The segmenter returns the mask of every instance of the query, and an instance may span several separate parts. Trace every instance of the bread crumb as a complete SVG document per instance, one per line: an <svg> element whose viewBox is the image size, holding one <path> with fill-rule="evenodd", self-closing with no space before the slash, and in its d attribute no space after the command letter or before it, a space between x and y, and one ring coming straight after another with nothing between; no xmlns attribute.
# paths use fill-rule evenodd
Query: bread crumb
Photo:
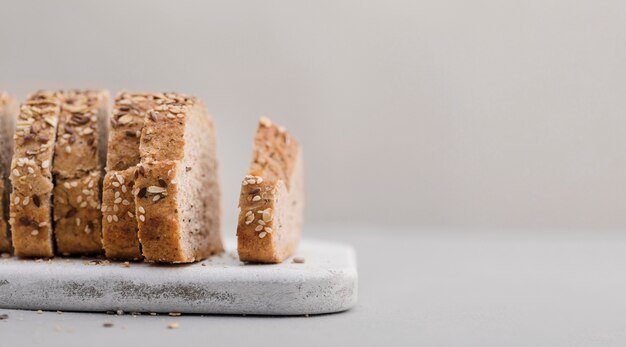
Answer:
<svg viewBox="0 0 626 347"><path fill-rule="evenodd" d="M0 257L6 259L6 258L10 258L12 256L8 253L2 253L1 255L0 253Z"/></svg>
<svg viewBox="0 0 626 347"><path fill-rule="evenodd" d="M152 316L156 316L159 315L155 312L150 312L149 314Z"/></svg>
<svg viewBox="0 0 626 347"><path fill-rule="evenodd" d="M116 312L117 315L124 315L124 311L120 309L119 308Z"/></svg>
<svg viewBox="0 0 626 347"><path fill-rule="evenodd" d="M122 263L122 267L128 268L130 267L130 263L127 261Z"/></svg>
<svg viewBox="0 0 626 347"><path fill-rule="evenodd" d="M179 326L179 324L174 322L175 323L172 323L168 324L167 328L170 329L177 329Z"/></svg>
<svg viewBox="0 0 626 347"><path fill-rule="evenodd" d="M8 314L0 314L0 320L6 320L10 317L9 316Z"/></svg>
<svg viewBox="0 0 626 347"><path fill-rule="evenodd" d="M60 315L63 314L63 312L59 310L55 311L58 312L56 313Z"/></svg>
<svg viewBox="0 0 626 347"><path fill-rule="evenodd" d="M104 324L103 322L103 327L108 328L112 327L115 325L111 322L105 322Z"/></svg>
<svg viewBox="0 0 626 347"><path fill-rule="evenodd" d="M41 310L37 310L37 314L41 314L44 312Z"/></svg>
<svg viewBox="0 0 626 347"><path fill-rule="evenodd" d="M171 312L170 311L169 316L181 316L181 313L179 312Z"/></svg>
<svg viewBox="0 0 626 347"><path fill-rule="evenodd" d="M292 262L295 263L296 263L300 264L305 263L305 258L303 257L294 257Z"/></svg>

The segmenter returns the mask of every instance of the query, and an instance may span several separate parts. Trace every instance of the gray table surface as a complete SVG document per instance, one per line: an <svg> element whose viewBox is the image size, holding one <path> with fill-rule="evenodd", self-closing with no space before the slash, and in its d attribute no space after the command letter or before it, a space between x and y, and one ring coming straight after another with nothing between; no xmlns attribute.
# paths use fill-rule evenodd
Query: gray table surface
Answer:
<svg viewBox="0 0 626 347"><path fill-rule="evenodd" d="M566 230L414 230L385 227L331 227L306 231L315 237L352 243L357 250L359 273L359 302L355 308L345 313L309 317L169 316L142 316L81 313L32 312L0 309L0 314L9 314L8 319L0 320L0 342L8 341L20 346L32 345L51 346L111 346L129 344L152 346L242 346L248 344L258 346L320 346L327 345L350 346L410 345L447 346L626 346L626 231ZM178 329L167 329L168 324L178 322ZM112 327L103 327L104 322L114 323Z"/></svg>

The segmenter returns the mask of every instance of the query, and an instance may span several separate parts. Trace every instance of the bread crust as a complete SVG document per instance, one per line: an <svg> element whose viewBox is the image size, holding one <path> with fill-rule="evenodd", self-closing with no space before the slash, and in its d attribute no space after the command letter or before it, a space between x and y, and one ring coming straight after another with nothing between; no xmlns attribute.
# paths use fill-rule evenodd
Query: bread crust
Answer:
<svg viewBox="0 0 626 347"><path fill-rule="evenodd" d="M24 257L50 257L54 256L51 214L51 196L53 188L51 168L52 164L57 127L60 110L60 105L53 92L41 91L29 97L21 108L16 125L15 144L15 152L11 165L11 177L12 191L10 201L10 216L9 220L12 230L12 243L16 255Z"/></svg>
<svg viewBox="0 0 626 347"><path fill-rule="evenodd" d="M53 168L55 183L53 198L54 206L55 236L58 253L65 255L85 255L102 253L102 236L100 218L100 189L104 160L101 155L100 145L104 145L102 138L107 138L108 130L104 119L108 118L110 97L107 90L69 90L54 93L61 105L55 150Z"/></svg>
<svg viewBox="0 0 626 347"><path fill-rule="evenodd" d="M141 134L146 118L150 117L150 111L164 102L167 98L161 93L144 93L122 92L117 95L110 121L111 125L108 142L107 171L103 184L102 212L103 216L103 244L107 258L122 260L139 260L143 258L138 237L138 226L135 214L135 202L132 194L136 177L136 165L140 163L140 155L139 151Z"/></svg>
<svg viewBox="0 0 626 347"><path fill-rule="evenodd" d="M249 172L242 182L239 204L240 211L237 228L238 250L240 260L247 262L268 263L280 263L293 254L297 248L299 242L303 217L304 198L303 185L302 155L298 142L281 127L272 123L268 118L262 118L256 135L252 161Z"/></svg>
<svg viewBox="0 0 626 347"><path fill-rule="evenodd" d="M138 227L137 218L135 214L135 202L133 192L135 181L138 175L137 168L133 166L125 170L117 170L109 171L106 175L103 184L103 202L101 210L103 214L102 222L103 226L103 241L106 257L110 259L125 260L138 260L142 259L141 249L138 237Z"/></svg>

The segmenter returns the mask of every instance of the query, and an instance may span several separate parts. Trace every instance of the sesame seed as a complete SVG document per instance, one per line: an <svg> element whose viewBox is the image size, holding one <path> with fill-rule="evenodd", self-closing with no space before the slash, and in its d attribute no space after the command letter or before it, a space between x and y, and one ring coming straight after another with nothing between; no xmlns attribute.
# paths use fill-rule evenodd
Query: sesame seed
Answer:
<svg viewBox="0 0 626 347"><path fill-rule="evenodd" d="M77 203L81 203L83 198L81 195L78 195L77 200L76 198L77 202Z"/></svg>
<svg viewBox="0 0 626 347"><path fill-rule="evenodd" d="M255 231L258 231L256 232L263 230L263 226L262 225L258 225L257 227L256 225Z"/></svg>
<svg viewBox="0 0 626 347"><path fill-rule="evenodd" d="M49 167L50 161L48 160L44 160L41 165L42 168L45 169Z"/></svg>
<svg viewBox="0 0 626 347"><path fill-rule="evenodd" d="M64 182L64 186L66 189L70 189L71 187L72 186L68 183L70 182Z"/></svg>
<svg viewBox="0 0 626 347"><path fill-rule="evenodd" d="M122 192L126 193L127 191L127 187L124 185L122 185L121 188Z"/></svg>
<svg viewBox="0 0 626 347"><path fill-rule="evenodd" d="M28 166L30 167L27 167L27 171L31 174L34 174L35 172L35 171L32 167Z"/></svg>
<svg viewBox="0 0 626 347"><path fill-rule="evenodd" d="M168 324L167 328L170 329L177 329L179 326L179 324L175 322L173 323Z"/></svg>
<svg viewBox="0 0 626 347"><path fill-rule="evenodd" d="M120 187L120 184L117 182L112 182L112 185L115 187Z"/></svg>
<svg viewBox="0 0 626 347"><path fill-rule="evenodd" d="M264 228L265 232L270 233L272 233L273 229L272 231L272 228L268 227L266 227Z"/></svg>
<svg viewBox="0 0 626 347"><path fill-rule="evenodd" d="M115 198L119 198L120 196L120 192L115 192L114 195Z"/></svg>
<svg viewBox="0 0 626 347"><path fill-rule="evenodd" d="M120 182L118 183L124 184L124 179L121 175L117 174L116 176L118 181Z"/></svg>
<svg viewBox="0 0 626 347"><path fill-rule="evenodd" d="M65 148L65 152L69 154L70 153L72 152L71 146L66 146Z"/></svg>
<svg viewBox="0 0 626 347"><path fill-rule="evenodd" d="M266 127L270 127L272 124L271 120L264 116L260 118L260 124Z"/></svg>
<svg viewBox="0 0 626 347"><path fill-rule="evenodd" d="M268 234L264 231L260 233L259 234L259 238L263 238Z"/></svg>
<svg viewBox="0 0 626 347"><path fill-rule="evenodd" d="M158 201L159 200L161 196L159 195L155 195L152 200L154 202Z"/></svg>
<svg viewBox="0 0 626 347"><path fill-rule="evenodd" d="M81 222L80 218L76 218L75 221L76 222L76 226L80 226Z"/></svg>
<svg viewBox="0 0 626 347"><path fill-rule="evenodd" d="M292 261L294 262L292 263L297 263L302 264L300 263L305 263L305 258L303 257L294 257Z"/></svg>
<svg viewBox="0 0 626 347"><path fill-rule="evenodd" d="M141 222L145 222L145 216L144 215L140 215L139 218Z"/></svg>
<svg viewBox="0 0 626 347"><path fill-rule="evenodd" d="M139 206L138 209L140 213L144 214L145 212L145 210L143 206Z"/></svg>
<svg viewBox="0 0 626 347"><path fill-rule="evenodd" d="M31 235L35 236L39 234L39 230L35 230L37 229L31 231Z"/></svg>
<svg viewBox="0 0 626 347"><path fill-rule="evenodd" d="M122 198L120 198L122 197L118 198L114 200L114 204L118 204L122 202Z"/></svg>
<svg viewBox="0 0 626 347"><path fill-rule="evenodd" d="M12 171L14 176L18 177L20 176L20 172L16 169L15 169Z"/></svg>
<svg viewBox="0 0 626 347"><path fill-rule="evenodd" d="M163 193L167 191L165 188L157 186L150 186L147 188L147 192L149 193L158 194Z"/></svg>
<svg viewBox="0 0 626 347"><path fill-rule="evenodd" d="M21 200L19 196L16 196L14 200L14 204L16 205L20 203L20 199Z"/></svg>
<svg viewBox="0 0 626 347"><path fill-rule="evenodd" d="M112 215L108 215L107 218L107 222L111 223L112 221L112 217L113 219Z"/></svg>
<svg viewBox="0 0 626 347"><path fill-rule="evenodd" d="M22 203L24 206L28 205L28 204L30 200L31 199L27 196L25 197L24 198Z"/></svg>
<svg viewBox="0 0 626 347"><path fill-rule="evenodd" d="M113 221L118 222L119 220L119 219L117 215L113 215L112 217Z"/></svg>
<svg viewBox="0 0 626 347"><path fill-rule="evenodd" d="M265 223L264 221L260 219L259 221L258 219L258 224L263 225L264 227Z"/></svg>
<svg viewBox="0 0 626 347"><path fill-rule="evenodd" d="M78 182L74 181L69 184L73 187L77 187L78 186Z"/></svg>
<svg viewBox="0 0 626 347"><path fill-rule="evenodd" d="M128 211L127 213L130 218L134 218L134 214L132 212Z"/></svg>
<svg viewBox="0 0 626 347"><path fill-rule="evenodd" d="M261 200L261 196L257 195L253 197L252 200L253 201L259 201Z"/></svg>
<svg viewBox="0 0 626 347"><path fill-rule="evenodd" d="M267 222L271 221L272 217L271 213L271 209L269 208L265 210L264 210L262 214L263 221Z"/></svg>
<svg viewBox="0 0 626 347"><path fill-rule="evenodd" d="M122 204L126 206L130 205L130 201L129 201L125 199L123 201L122 199Z"/></svg>

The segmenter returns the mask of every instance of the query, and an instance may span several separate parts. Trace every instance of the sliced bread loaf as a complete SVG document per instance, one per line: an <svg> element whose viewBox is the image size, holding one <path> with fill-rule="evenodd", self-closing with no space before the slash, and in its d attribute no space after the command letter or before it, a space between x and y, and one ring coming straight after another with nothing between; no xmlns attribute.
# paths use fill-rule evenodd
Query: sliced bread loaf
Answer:
<svg viewBox="0 0 626 347"><path fill-rule="evenodd" d="M61 107L53 165L53 172L55 179L53 203L56 242L58 253L65 255L97 254L102 252L102 236L100 224L100 187L105 158L106 144L108 129L107 123L110 97L108 91L98 90L73 90L56 92Z"/></svg>
<svg viewBox="0 0 626 347"><path fill-rule="evenodd" d="M141 133L144 123L149 111L160 104L166 99L164 95L159 93L133 93L123 92L117 95L111 119L111 130L108 143L107 170L103 184L103 199L102 203L103 221L103 244L107 258L123 260L138 260L142 258L141 249L138 237L138 226L135 214L135 201L132 193L137 173L136 165L140 162L139 146Z"/></svg>
<svg viewBox="0 0 626 347"><path fill-rule="evenodd" d="M12 193L11 191L9 221L12 231L12 244L16 255L26 257L52 257L54 253L51 213L51 199L53 187L53 179L51 170L57 126L60 112L59 102L54 93L47 91L39 91L28 98L22 106L16 123L15 142L15 150L11 165L11 175Z"/></svg>
<svg viewBox="0 0 626 347"><path fill-rule="evenodd" d="M15 100L6 93L0 92L0 172L1 176L0 181L0 202L2 205L2 210L0 218L0 253L7 253L11 251L10 231L7 223L9 214L8 209L9 195L11 190L9 178L14 146L14 142L13 138L15 127L15 122L18 112L18 106Z"/></svg>
<svg viewBox="0 0 626 347"><path fill-rule="evenodd" d="M167 92L165 101L159 104L147 117L141 134L140 151L141 163L138 167L134 193L140 240L145 261L173 263L186 263L200 260L212 254L224 251L220 234L220 191L218 182L214 127L205 107L198 99Z"/></svg>
<svg viewBox="0 0 626 347"><path fill-rule="evenodd" d="M303 217L304 200L303 181L302 156L298 142L281 127L272 123L268 118L261 118L254 143L253 158L248 174L242 182L239 205L240 210L237 231L239 257L244 262L278 263L291 256L296 249L299 242Z"/></svg>

